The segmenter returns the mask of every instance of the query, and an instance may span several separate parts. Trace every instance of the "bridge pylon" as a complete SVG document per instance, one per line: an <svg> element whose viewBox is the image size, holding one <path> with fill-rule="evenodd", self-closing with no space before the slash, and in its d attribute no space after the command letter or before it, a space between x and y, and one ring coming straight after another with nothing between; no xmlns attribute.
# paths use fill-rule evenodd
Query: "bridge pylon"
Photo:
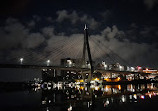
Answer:
<svg viewBox="0 0 158 111"><path fill-rule="evenodd" d="M90 49L88 37L89 37L88 30L87 26L86 25L85 23L84 34L84 40L83 49L82 62L82 66L80 67L85 68L86 68L86 53L87 51L88 59L88 60L90 64L90 70L91 70L87 80L88 83L91 81L93 72L94 72L94 68L92 64L92 59Z"/></svg>

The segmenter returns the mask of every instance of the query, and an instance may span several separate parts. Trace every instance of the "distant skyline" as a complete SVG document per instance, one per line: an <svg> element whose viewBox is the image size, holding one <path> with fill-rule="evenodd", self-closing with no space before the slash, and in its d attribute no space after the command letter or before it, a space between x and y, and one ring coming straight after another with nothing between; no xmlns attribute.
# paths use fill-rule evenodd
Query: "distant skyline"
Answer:
<svg viewBox="0 0 158 111"><path fill-rule="evenodd" d="M97 61L102 60L108 63L107 59L105 59L107 55L111 55L109 49L111 50L126 61L132 66L141 66L158 68L158 1L156 0L92 0L38 0L2 0L0 4L0 63L19 63L18 58L24 58L23 63L46 64L46 62L49 58L51 64L59 64L60 59L67 57L73 58L77 58L81 57L82 53L83 43L83 34L84 24L87 24L89 30L90 36L90 44L92 55L92 59Z"/></svg>

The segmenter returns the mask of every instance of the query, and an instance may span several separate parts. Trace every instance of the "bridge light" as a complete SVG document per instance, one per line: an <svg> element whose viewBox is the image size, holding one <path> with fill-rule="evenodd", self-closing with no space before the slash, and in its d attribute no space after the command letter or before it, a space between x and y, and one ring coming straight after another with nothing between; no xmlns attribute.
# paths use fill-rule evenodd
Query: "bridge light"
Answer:
<svg viewBox="0 0 158 111"><path fill-rule="evenodd" d="M48 67L50 64L50 60L47 60L46 62Z"/></svg>
<svg viewBox="0 0 158 111"><path fill-rule="evenodd" d="M23 64L23 60L25 59L21 58L18 60L20 60L20 64Z"/></svg>

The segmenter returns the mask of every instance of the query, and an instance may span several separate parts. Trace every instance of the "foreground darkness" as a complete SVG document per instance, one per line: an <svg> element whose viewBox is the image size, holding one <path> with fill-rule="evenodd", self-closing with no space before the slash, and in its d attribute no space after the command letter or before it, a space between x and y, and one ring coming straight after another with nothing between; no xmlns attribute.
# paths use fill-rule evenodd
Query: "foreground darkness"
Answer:
<svg viewBox="0 0 158 111"><path fill-rule="evenodd" d="M158 96L157 90L158 92L158 87L157 83L151 83L147 84L139 84L115 85L93 86L75 86L70 87L66 86L62 87L51 87L51 89L44 89L46 88L38 89L35 88L31 89L29 88L25 89L6 90L8 88L5 88L5 90L1 88L0 95L1 100L0 109L2 109L6 111L11 111L9 110L16 111L18 110L23 111L28 111L26 110L33 111L72 111L99 111L97 110L104 111L104 110L111 111L116 111L114 110L123 111L127 111L125 110L134 111L132 110L140 111L145 110L145 111L149 110L153 110L158 107L157 106Z"/></svg>

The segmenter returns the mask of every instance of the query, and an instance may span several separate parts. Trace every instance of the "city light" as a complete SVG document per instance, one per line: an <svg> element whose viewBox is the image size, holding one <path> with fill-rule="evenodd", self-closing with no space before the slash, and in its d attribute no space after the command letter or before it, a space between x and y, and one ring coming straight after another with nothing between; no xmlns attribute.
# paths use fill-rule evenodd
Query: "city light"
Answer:
<svg viewBox="0 0 158 111"><path fill-rule="evenodd" d="M123 66L120 65L119 67L120 71L123 71Z"/></svg>
<svg viewBox="0 0 158 111"><path fill-rule="evenodd" d="M98 81L99 81L99 78L96 78L93 80Z"/></svg>
<svg viewBox="0 0 158 111"><path fill-rule="evenodd" d="M132 72L136 70L135 69L134 67L131 67L131 70Z"/></svg>
<svg viewBox="0 0 158 111"><path fill-rule="evenodd" d="M138 67L137 65L137 69L140 70L143 68L139 66Z"/></svg>
<svg viewBox="0 0 158 111"><path fill-rule="evenodd" d="M67 63L68 67L72 67L73 65L73 61L71 60L67 60Z"/></svg>
<svg viewBox="0 0 158 111"><path fill-rule="evenodd" d="M124 102L126 101L125 95L122 95L122 99L121 97L123 103Z"/></svg>
<svg viewBox="0 0 158 111"><path fill-rule="evenodd" d="M108 98L104 104L104 107L108 106L110 102L109 102Z"/></svg>
<svg viewBox="0 0 158 111"><path fill-rule="evenodd" d="M140 96L141 99L145 99L145 96L143 95Z"/></svg>
<svg viewBox="0 0 158 111"><path fill-rule="evenodd" d="M137 95L135 94L133 95L134 99L137 99Z"/></svg>
<svg viewBox="0 0 158 111"><path fill-rule="evenodd" d="M70 108L69 106L68 111L72 111L72 107L70 103Z"/></svg>

